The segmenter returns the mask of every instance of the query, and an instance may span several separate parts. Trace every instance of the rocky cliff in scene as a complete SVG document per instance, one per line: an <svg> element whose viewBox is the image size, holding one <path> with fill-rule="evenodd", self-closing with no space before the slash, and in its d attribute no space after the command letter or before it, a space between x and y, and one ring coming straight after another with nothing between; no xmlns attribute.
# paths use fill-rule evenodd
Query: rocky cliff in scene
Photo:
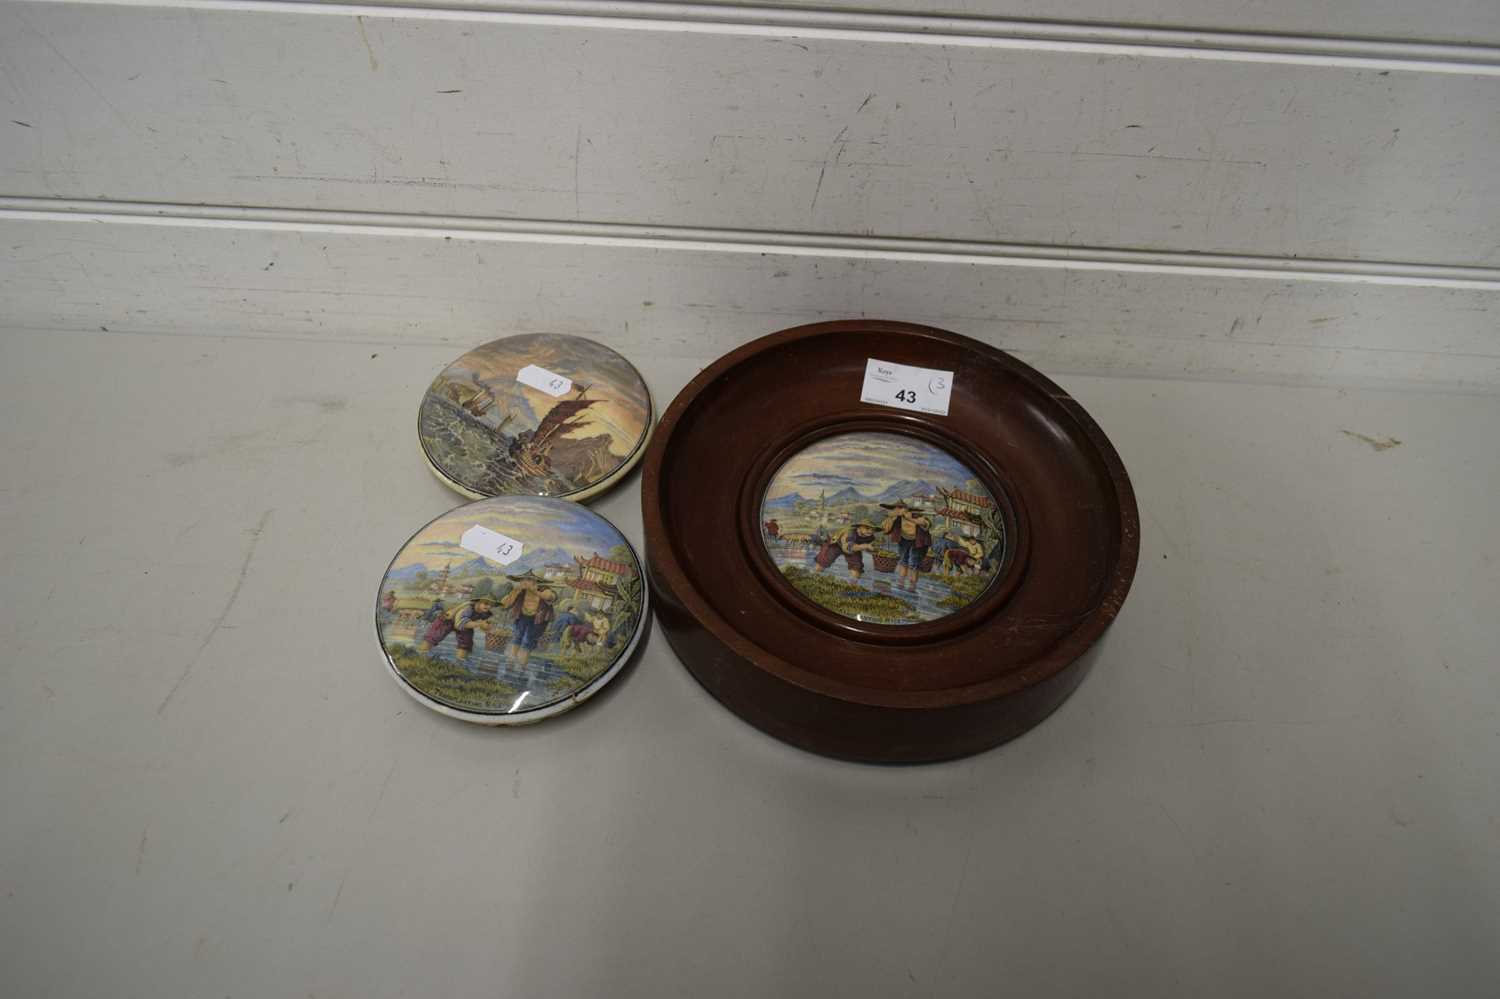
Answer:
<svg viewBox="0 0 1500 999"><path fill-rule="evenodd" d="M553 467L576 470L573 477L578 480L596 480L605 476L615 469L624 458L611 450L611 439L607 433L584 438L557 438L551 450L550 455Z"/></svg>

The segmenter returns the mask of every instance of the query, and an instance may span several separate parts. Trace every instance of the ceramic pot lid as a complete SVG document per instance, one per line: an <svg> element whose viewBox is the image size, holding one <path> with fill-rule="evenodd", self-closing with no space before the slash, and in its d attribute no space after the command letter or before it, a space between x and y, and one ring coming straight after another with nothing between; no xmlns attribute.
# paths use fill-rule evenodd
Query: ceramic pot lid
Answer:
<svg viewBox="0 0 1500 999"><path fill-rule="evenodd" d="M526 334L494 340L461 356L441 372L425 393L419 412L418 436L430 467L444 483L469 498L522 494L585 500L602 492L624 477L641 457L652 427L653 413L649 390L637 370L618 353L592 340L560 334Z"/></svg>
<svg viewBox="0 0 1500 999"><path fill-rule="evenodd" d="M376 607L377 634L389 669L406 691L424 704L449 716L484 724L524 724L566 711L601 689L626 663L645 629L649 604L637 555L623 535L605 518L570 502L549 497L507 496L476 501L441 515L419 531L397 552L382 581Z"/></svg>
<svg viewBox="0 0 1500 999"><path fill-rule="evenodd" d="M796 451L776 469L761 499L760 537L767 554L794 589L820 607L857 622L890 625L919 624L943 618L973 604L994 584L1005 561L1007 534L1004 510L976 471L934 443L897 433L867 431L833 434Z"/></svg>

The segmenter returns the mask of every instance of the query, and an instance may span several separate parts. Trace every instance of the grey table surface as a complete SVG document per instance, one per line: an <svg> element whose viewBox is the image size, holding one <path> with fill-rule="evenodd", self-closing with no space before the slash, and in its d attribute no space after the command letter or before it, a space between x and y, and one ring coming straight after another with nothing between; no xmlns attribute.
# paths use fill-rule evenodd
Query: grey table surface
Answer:
<svg viewBox="0 0 1500 999"><path fill-rule="evenodd" d="M19 996L447 996L1493 995L1500 976L1500 553L1500 397L1094 377L1059 378L1108 430L1132 474L1142 510L1143 556L1134 589L1081 690L1040 728L1001 749L947 765L890 769L831 762L782 745L740 722L700 689L656 632L636 665L582 710L533 728L489 731L422 710L387 676L372 635L373 598L387 560L413 530L457 502L423 467L413 434L417 398L457 347L15 331L0 336L0 558L0 993ZM662 406L710 357L637 358ZM640 546L637 477L594 505Z"/></svg>

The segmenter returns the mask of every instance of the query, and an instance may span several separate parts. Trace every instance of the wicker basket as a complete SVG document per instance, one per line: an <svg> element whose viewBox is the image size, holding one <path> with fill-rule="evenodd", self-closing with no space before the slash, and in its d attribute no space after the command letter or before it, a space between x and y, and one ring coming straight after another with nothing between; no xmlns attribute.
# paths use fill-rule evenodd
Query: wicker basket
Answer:
<svg viewBox="0 0 1500 999"><path fill-rule="evenodd" d="M894 571L899 560L899 554L888 550L876 550L871 552L875 570L882 573L890 573Z"/></svg>

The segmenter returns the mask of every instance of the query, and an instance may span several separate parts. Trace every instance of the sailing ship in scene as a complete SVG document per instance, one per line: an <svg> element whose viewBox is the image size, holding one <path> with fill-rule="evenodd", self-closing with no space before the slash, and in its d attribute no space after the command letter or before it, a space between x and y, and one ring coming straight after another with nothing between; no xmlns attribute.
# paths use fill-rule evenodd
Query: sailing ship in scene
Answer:
<svg viewBox="0 0 1500 999"><path fill-rule="evenodd" d="M494 395L476 373L470 373L469 382L451 381L444 382L444 393L449 400L474 417L482 417L493 408L497 401Z"/></svg>
<svg viewBox="0 0 1500 999"><path fill-rule="evenodd" d="M623 459L615 450L609 426L587 415L606 405L609 399L592 394L593 383L577 387L572 398L557 400L543 411L522 393L520 386L483 379L471 372L465 376L443 378L424 403L420 421L423 437L443 449L448 465L466 464L466 477L482 495L522 492L559 496L608 475Z"/></svg>
<svg viewBox="0 0 1500 999"><path fill-rule="evenodd" d="M604 400L585 398L590 386L581 386L574 399L560 401L547 411L534 431L523 431L513 438L508 448L509 456L525 475L546 478L552 471L550 453L561 435L584 426L584 421L577 418L581 412Z"/></svg>
<svg viewBox="0 0 1500 999"><path fill-rule="evenodd" d="M442 480L470 497L516 494L570 496L603 487L638 458L650 426L651 406L645 383L626 360L603 346L582 338L549 334L527 334L499 339L468 352L443 370L429 386L418 416L418 433L426 458ZM561 391L541 387L521 377L528 368L540 368Z"/></svg>

